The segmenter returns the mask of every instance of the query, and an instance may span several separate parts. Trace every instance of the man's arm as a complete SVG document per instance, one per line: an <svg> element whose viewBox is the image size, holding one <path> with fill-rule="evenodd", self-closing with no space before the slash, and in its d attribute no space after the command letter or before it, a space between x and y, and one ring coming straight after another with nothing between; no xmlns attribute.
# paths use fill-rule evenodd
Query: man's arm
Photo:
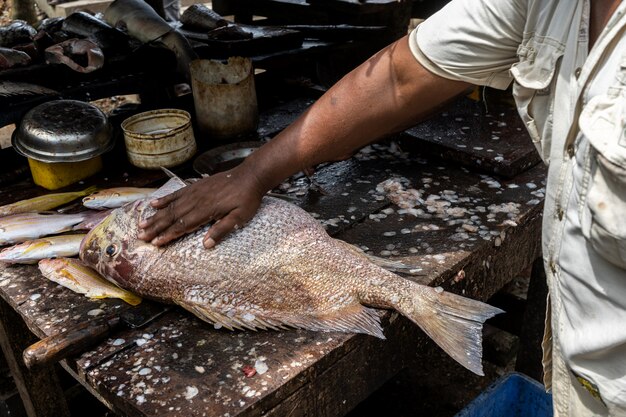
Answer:
<svg viewBox="0 0 626 417"><path fill-rule="evenodd" d="M408 38L404 37L376 54L344 77L291 125L233 169L203 179L170 195L153 202L153 206L158 209L157 213L139 225L143 230L139 237L156 245L163 245L212 221L216 222L209 230L204 240L205 247L209 248L231 231L242 226L254 216L265 193L293 174L323 162L345 159L358 149L389 134L401 131L422 120L436 109L470 87L468 83L446 79L429 72L413 57L408 45Z"/></svg>

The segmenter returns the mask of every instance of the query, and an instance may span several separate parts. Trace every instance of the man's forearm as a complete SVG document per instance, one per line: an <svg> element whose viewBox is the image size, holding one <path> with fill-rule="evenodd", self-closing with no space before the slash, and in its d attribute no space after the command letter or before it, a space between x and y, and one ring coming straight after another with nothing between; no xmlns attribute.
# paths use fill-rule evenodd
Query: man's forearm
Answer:
<svg viewBox="0 0 626 417"><path fill-rule="evenodd" d="M428 71L415 60L408 46L408 41L405 37L381 51L348 74L326 93L294 123L248 159L247 163L266 189L273 188L285 178L297 172L324 162L344 159L360 148L387 135L406 129L428 116L432 111L470 87L467 83L445 79L435 75Z"/></svg>

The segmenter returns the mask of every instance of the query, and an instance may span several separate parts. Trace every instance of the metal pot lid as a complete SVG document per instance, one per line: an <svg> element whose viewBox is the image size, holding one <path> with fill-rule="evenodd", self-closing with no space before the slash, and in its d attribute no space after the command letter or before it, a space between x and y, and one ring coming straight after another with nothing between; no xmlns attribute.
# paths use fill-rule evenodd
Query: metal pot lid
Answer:
<svg viewBox="0 0 626 417"><path fill-rule="evenodd" d="M114 143L111 126L105 114L97 107L88 103L74 100L54 100L35 107L27 112L12 137L12 144L17 152L29 158L45 162L77 162L87 160L99 155L111 149Z"/></svg>

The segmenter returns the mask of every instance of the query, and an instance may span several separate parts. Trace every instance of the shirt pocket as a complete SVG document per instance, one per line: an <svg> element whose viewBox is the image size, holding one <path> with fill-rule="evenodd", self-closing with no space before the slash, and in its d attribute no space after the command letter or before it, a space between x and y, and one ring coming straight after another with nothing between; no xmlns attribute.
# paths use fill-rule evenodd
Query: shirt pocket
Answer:
<svg viewBox="0 0 626 417"><path fill-rule="evenodd" d="M531 138L544 161L548 163L552 132L553 99L556 80L555 75L558 69L564 48L557 43L543 38L534 38L519 46L517 54L520 61L511 67L511 72L515 80L513 87L513 92L521 118L525 124Z"/></svg>
<svg viewBox="0 0 626 417"><path fill-rule="evenodd" d="M579 123L581 131L587 138L591 147L585 168L583 193L587 195L580 199L583 206L581 217L583 233L597 253L616 266L626 269L626 96L626 86L610 87L606 94L596 96L590 100L581 113Z"/></svg>

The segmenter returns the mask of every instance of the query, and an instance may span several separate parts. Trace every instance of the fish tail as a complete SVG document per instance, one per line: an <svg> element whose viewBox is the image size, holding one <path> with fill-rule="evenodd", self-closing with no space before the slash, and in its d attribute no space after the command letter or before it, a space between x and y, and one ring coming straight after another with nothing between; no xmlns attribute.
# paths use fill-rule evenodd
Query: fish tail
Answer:
<svg viewBox="0 0 626 417"><path fill-rule="evenodd" d="M483 323L488 319L504 311L497 308L481 302L444 291L440 288L425 287L407 280L406 281L412 288L409 295L402 298L394 308L415 323L449 355L466 368L479 375L484 375L482 367L482 331Z"/></svg>
<svg viewBox="0 0 626 417"><path fill-rule="evenodd" d="M97 191L98 189L98 187L94 185L95 186L91 186L81 191L78 191L77 193L78 197L85 196L93 193Z"/></svg>

